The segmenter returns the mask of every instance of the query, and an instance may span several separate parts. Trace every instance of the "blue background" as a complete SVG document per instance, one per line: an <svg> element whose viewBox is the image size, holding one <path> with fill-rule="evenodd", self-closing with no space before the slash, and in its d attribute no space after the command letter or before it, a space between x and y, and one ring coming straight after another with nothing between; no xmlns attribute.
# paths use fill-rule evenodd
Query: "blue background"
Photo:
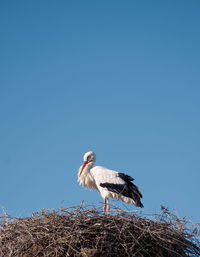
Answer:
<svg viewBox="0 0 200 257"><path fill-rule="evenodd" d="M96 151L97 159L96 164L132 175L144 196L143 201L145 213L159 213L161 203L181 217L186 216L194 221L199 221L200 215L199 195L200 165L200 17L200 2L180 0L170 1L143 0L137 1L75 1L60 0L10 1L0 1L0 171L1 177L0 204L11 216L28 216L33 212L45 208L52 209L60 207L79 205L83 199L89 205L101 205L103 201L96 191L91 192L80 187L77 183L77 174L84 153L90 150ZM115 205L132 210L138 209L133 206L111 201Z"/></svg>

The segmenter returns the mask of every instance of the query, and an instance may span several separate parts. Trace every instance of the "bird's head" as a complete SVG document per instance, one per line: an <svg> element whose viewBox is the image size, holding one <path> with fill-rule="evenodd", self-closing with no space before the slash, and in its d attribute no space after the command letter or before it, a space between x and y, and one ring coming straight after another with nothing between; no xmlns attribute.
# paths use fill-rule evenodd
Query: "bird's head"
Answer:
<svg viewBox="0 0 200 257"><path fill-rule="evenodd" d="M96 156L94 152L90 151L86 153L85 154L83 158L84 162L87 161L88 163L91 162L95 162L96 158Z"/></svg>
<svg viewBox="0 0 200 257"><path fill-rule="evenodd" d="M96 159L96 156L94 152L90 151L86 153L85 154L83 158L84 162L82 166L81 171L80 171L79 175L80 177L83 171L86 166L87 165L88 165L92 166L94 163Z"/></svg>

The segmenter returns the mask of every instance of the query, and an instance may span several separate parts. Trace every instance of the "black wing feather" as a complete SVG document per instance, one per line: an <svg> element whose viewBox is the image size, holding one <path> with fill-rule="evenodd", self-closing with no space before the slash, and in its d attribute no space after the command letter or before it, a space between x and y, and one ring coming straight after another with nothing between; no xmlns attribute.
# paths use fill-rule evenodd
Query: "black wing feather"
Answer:
<svg viewBox="0 0 200 257"><path fill-rule="evenodd" d="M119 177L124 180L125 184L104 183L101 183L100 186L108 189L109 191L120 194L126 197L130 198L134 200L136 204L136 206L143 207L143 205L140 200L141 197L142 199L142 195L138 188L135 184L131 182L131 181L135 180L133 178L123 173L118 173L118 177Z"/></svg>

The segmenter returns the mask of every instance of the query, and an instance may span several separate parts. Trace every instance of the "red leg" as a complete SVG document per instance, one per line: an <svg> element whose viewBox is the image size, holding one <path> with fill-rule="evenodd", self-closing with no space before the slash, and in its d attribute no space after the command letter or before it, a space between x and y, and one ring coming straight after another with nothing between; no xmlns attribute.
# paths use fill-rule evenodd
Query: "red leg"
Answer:
<svg viewBox="0 0 200 257"><path fill-rule="evenodd" d="M106 209L106 204L107 198L105 198L104 201L104 206L103 211L105 215Z"/></svg>
<svg viewBox="0 0 200 257"><path fill-rule="evenodd" d="M107 214L109 214L110 207L109 204L109 200L110 199L106 198L107 202Z"/></svg>

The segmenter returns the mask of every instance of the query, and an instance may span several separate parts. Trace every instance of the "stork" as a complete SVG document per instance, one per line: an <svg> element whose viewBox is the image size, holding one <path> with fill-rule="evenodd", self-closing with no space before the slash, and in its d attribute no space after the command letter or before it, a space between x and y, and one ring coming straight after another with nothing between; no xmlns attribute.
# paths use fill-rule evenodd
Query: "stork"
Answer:
<svg viewBox="0 0 200 257"><path fill-rule="evenodd" d="M96 156L94 152L90 151L85 154L83 158L84 162L79 169L78 176L78 182L84 187L92 189L97 189L104 200L104 206L103 211L109 213L109 197L116 199L119 199L127 203L129 203L139 207L143 207L143 204L141 202L142 195L137 186L132 182L134 179L128 175L99 166L93 166L96 160Z"/></svg>

